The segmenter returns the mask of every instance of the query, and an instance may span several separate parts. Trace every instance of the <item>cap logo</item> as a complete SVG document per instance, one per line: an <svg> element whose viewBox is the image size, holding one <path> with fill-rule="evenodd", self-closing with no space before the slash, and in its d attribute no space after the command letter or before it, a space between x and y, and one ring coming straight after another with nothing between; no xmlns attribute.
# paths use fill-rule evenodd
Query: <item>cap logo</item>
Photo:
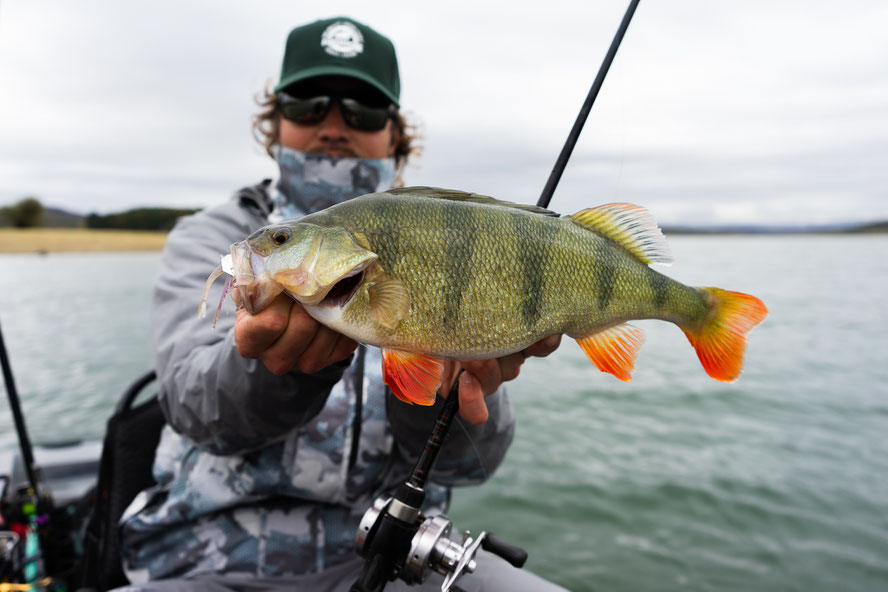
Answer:
<svg viewBox="0 0 888 592"><path fill-rule="evenodd" d="M362 53L364 49L364 40L363 36L358 28L350 22L343 21L339 21L327 27L322 34L321 39L321 47L329 54L336 57L352 58Z"/></svg>

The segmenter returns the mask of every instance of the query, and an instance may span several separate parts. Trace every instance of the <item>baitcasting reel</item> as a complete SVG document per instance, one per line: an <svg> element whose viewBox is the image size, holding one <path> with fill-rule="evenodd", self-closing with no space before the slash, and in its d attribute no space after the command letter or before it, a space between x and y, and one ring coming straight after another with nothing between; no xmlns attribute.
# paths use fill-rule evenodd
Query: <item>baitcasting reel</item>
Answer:
<svg viewBox="0 0 888 592"><path fill-rule="evenodd" d="M367 557L372 544L372 539L379 534L380 527L388 514L416 528L410 543L409 552L399 562L400 566L396 576L411 585L424 583L434 570L445 577L441 588L442 592L448 592L464 573L473 573L476 567L475 554L480 547L503 558L515 567L523 567L528 555L524 550L504 542L493 535L483 532L474 540L466 530L460 542L451 538L452 524L445 516L426 517L416 509L399 501L395 498L382 496L365 513L359 525L356 537L356 550L362 557Z"/></svg>
<svg viewBox="0 0 888 592"><path fill-rule="evenodd" d="M527 559L527 552L483 532L473 541L466 531L460 543L451 539L452 523L442 516L428 518L420 512L425 496L425 483L458 408L458 373L447 399L441 407L435 424L408 480L401 484L392 497L381 496L365 513L359 525L356 537L356 550L365 560L361 573L349 592L382 592L388 582L399 578L412 585L424 582L434 570L445 576L441 591L446 592L452 589L456 580L465 573L472 573L476 567L474 558L479 546L501 557L514 566L521 568Z"/></svg>

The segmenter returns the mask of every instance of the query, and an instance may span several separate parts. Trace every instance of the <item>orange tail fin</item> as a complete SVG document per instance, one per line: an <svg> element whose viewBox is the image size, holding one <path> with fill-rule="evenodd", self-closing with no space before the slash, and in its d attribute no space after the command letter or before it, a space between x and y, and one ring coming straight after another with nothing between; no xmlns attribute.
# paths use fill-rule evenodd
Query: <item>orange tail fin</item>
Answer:
<svg viewBox="0 0 888 592"><path fill-rule="evenodd" d="M750 295L708 287L700 289L707 293L712 300L710 315L707 321L702 327L694 329L682 328L689 341L695 349L702 364L708 375L717 380L728 382L736 380L742 370L747 334L767 316L767 307L757 298Z"/></svg>

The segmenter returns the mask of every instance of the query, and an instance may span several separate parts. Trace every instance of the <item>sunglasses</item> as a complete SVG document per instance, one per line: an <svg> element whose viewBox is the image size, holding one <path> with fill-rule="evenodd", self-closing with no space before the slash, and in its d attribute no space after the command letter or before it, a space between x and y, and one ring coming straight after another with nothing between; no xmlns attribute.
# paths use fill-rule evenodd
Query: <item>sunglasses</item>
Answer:
<svg viewBox="0 0 888 592"><path fill-rule="evenodd" d="M323 121L334 103L338 103L345 123L351 128L362 131L379 131L384 128L388 119L394 114L395 108L392 104L384 107L372 106L363 103L353 98L334 95L325 95L306 98L300 98L283 93L279 94L279 104L283 117L298 124L307 125L316 125Z"/></svg>

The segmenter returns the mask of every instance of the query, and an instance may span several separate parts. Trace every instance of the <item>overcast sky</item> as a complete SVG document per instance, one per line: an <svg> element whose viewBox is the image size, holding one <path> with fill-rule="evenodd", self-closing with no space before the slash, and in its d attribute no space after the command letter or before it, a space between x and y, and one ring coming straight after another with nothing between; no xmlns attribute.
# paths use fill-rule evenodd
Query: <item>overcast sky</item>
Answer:
<svg viewBox="0 0 888 592"><path fill-rule="evenodd" d="M139 206L208 206L226 199L235 189L275 174L276 166L252 141L249 124L256 92L278 75L286 35L292 26L345 13L370 25L394 40L401 63L403 109L423 127L425 152L405 176L408 184L451 187L525 203L535 203L624 13L629 0L514 2L304 2L0 0L0 205L34 194L45 204L83 213L118 211ZM644 204L664 224L743 223L796 224L888 219L888 4L885 0L781 1L642 0L550 207L564 213L615 200Z"/></svg>

